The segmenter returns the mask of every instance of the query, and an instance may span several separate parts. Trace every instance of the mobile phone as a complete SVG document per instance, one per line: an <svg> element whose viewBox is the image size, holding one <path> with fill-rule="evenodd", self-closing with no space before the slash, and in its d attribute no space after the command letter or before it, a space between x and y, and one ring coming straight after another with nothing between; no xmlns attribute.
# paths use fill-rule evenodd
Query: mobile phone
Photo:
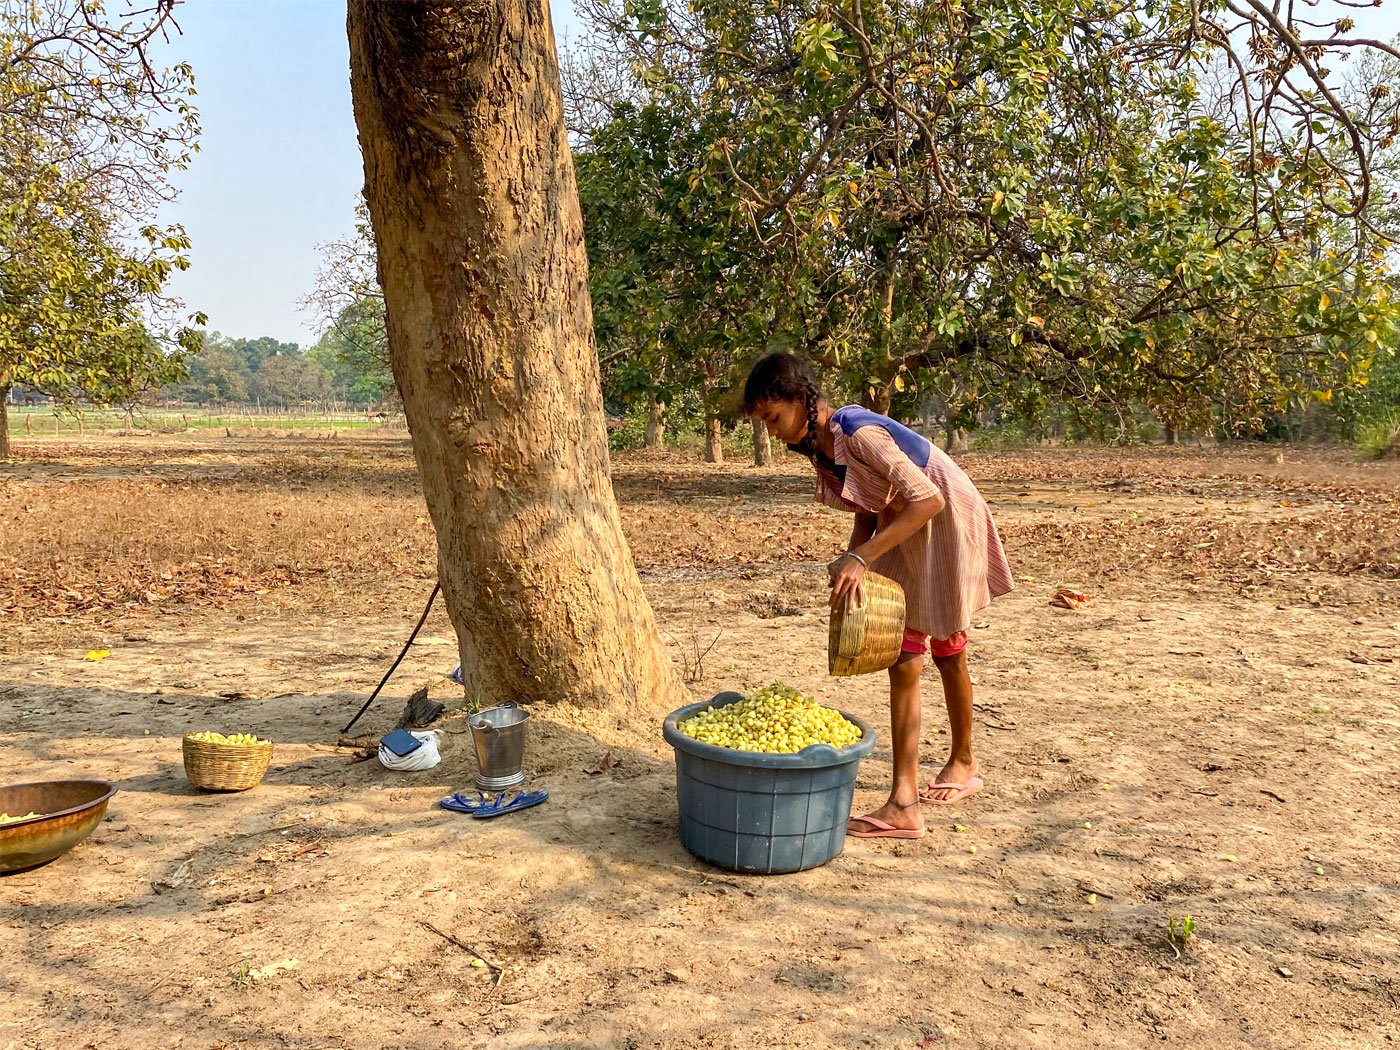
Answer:
<svg viewBox="0 0 1400 1050"><path fill-rule="evenodd" d="M381 744L395 755L399 757L403 757L413 752L422 746L422 741L410 733L402 729L396 729L382 738Z"/></svg>

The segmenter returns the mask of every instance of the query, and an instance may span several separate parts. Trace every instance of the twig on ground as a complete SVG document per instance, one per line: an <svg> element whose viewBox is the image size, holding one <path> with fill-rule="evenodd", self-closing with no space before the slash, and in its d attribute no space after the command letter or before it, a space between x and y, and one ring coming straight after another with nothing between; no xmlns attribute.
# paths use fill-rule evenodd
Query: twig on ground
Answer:
<svg viewBox="0 0 1400 1050"><path fill-rule="evenodd" d="M274 826L267 828L250 831L234 833L231 837L235 838L261 835L297 827L301 826L302 822L297 821L287 824Z"/></svg>
<svg viewBox="0 0 1400 1050"><path fill-rule="evenodd" d="M444 932L428 921L420 920L420 924L425 928L482 961L491 972L494 982L494 987L499 988L504 976L504 969L499 965L493 962L480 952L454 935Z"/></svg>
<svg viewBox="0 0 1400 1050"><path fill-rule="evenodd" d="M146 991L145 995L149 996L166 983L174 975L175 971L171 970L162 977Z"/></svg>

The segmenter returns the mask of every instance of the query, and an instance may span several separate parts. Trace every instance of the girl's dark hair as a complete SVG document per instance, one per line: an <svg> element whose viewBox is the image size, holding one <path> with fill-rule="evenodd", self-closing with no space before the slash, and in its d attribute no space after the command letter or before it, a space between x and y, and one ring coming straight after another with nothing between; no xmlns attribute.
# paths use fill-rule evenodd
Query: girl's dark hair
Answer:
<svg viewBox="0 0 1400 1050"><path fill-rule="evenodd" d="M806 362L791 354L779 352L762 357L751 369L744 386L742 407L745 415L753 415L761 403L775 401L804 403L808 423L807 432L799 444L787 447L811 458L816 455L818 448L818 430L817 407L821 392L813 371Z"/></svg>

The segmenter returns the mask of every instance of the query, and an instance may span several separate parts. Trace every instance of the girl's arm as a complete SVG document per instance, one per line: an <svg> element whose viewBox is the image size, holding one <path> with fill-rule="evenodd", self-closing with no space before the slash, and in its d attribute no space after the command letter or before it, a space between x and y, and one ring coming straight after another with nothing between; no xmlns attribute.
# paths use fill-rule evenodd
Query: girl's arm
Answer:
<svg viewBox="0 0 1400 1050"><path fill-rule="evenodd" d="M911 536L945 508L946 502L941 492L935 491L931 497L906 503L885 529L875 530L876 515L857 514L848 551L828 566L831 582L831 605L834 609L849 591L858 604L862 599L860 583L868 563L887 552ZM868 526L870 533L863 533ZM858 541L863 534L867 537Z"/></svg>
<svg viewBox="0 0 1400 1050"><path fill-rule="evenodd" d="M849 548L868 562L886 553L921 529L924 525L944 509L946 502L941 492L936 491L928 498L906 503L890 522L887 528L875 532L857 548ZM872 522L879 520L872 515Z"/></svg>
<svg viewBox="0 0 1400 1050"><path fill-rule="evenodd" d="M856 512L851 534L847 547L848 551L855 549L870 540L875 533L878 522L878 515L864 512Z"/></svg>

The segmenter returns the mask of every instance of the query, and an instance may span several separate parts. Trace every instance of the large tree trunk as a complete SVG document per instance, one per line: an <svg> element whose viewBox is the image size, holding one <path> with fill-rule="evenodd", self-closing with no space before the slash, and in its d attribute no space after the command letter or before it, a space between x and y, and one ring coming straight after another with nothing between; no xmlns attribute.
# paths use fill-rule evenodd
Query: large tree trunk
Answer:
<svg viewBox="0 0 1400 1050"><path fill-rule="evenodd" d="M665 422L665 405L653 394L649 402L644 444L646 448L660 448L664 442Z"/></svg>
<svg viewBox="0 0 1400 1050"><path fill-rule="evenodd" d="M772 453L771 440L765 424L759 419L751 419L754 455L754 462L756 466L770 466L772 461Z"/></svg>
<svg viewBox="0 0 1400 1050"><path fill-rule="evenodd" d="M11 453L8 420L8 403L10 391L10 387L0 382L0 460L8 459Z"/></svg>
<svg viewBox="0 0 1400 1050"><path fill-rule="evenodd" d="M350 0L348 19L352 94L386 306L389 353L438 543L438 574L458 640L466 689L493 701L653 702L673 706L681 695L623 536L609 477L607 441L575 178L564 128L557 60L548 5L515 0L464 3Z"/></svg>
<svg viewBox="0 0 1400 1050"><path fill-rule="evenodd" d="M1179 436L1178 427L1167 423L1164 427L1164 443L1167 445L1174 445L1178 444Z"/></svg>

